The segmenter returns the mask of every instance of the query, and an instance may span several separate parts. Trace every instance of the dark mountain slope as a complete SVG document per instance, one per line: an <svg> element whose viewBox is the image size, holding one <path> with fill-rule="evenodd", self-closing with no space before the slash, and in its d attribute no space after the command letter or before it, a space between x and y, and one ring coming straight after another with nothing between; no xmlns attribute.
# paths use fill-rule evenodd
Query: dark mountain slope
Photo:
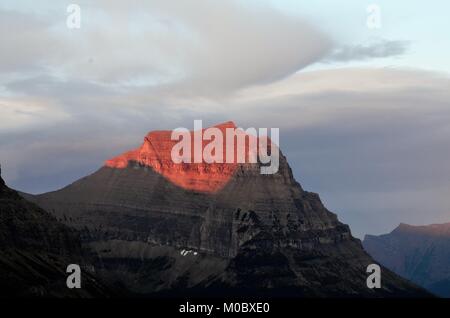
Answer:
<svg viewBox="0 0 450 318"><path fill-rule="evenodd" d="M77 232L60 223L52 216L36 205L25 200L16 192L8 188L0 176L0 297L14 297L18 296L29 297L41 296L46 297L79 297L102 296L108 295L106 289L89 274L82 274L82 289L74 290L68 289L66 285L66 266L73 263L83 266L85 262Z"/></svg>

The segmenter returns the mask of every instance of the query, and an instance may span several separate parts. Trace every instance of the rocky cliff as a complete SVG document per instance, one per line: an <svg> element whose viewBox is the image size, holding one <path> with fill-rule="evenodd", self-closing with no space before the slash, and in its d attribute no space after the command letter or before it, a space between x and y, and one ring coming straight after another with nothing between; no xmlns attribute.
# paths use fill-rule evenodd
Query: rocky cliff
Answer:
<svg viewBox="0 0 450 318"><path fill-rule="evenodd" d="M366 250L379 262L400 275L407 278L420 285L441 296L450 297L450 223L444 224L436 224L425 226L413 226L405 224L401 224L389 234L377 236L370 235L366 235L363 243Z"/></svg>
<svg viewBox="0 0 450 318"><path fill-rule="evenodd" d="M149 133L140 148L108 161L96 172L58 191L30 198L68 225L81 231L85 245L97 251L99 258L96 268L102 276L139 293L150 295L156 294L197 293L201 295L233 295L237 293L266 295L367 297L426 296L426 292L384 269L382 289L373 290L366 287L366 266L374 262L364 251L359 240L353 238L347 225L340 223L335 215L324 207L317 194L305 191L294 179L285 157L281 154L279 171L275 174L263 176L260 172L261 163L209 166L205 164L174 164L167 161L170 145L167 140L168 132Z"/></svg>

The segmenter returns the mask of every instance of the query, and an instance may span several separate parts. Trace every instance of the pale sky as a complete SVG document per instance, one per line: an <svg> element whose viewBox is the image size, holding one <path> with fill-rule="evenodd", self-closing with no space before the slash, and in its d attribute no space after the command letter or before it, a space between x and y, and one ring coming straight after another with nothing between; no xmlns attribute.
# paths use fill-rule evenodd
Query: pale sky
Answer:
<svg viewBox="0 0 450 318"><path fill-rule="evenodd" d="M433 70L450 73L450 61L447 57L450 51L450 43L448 36L450 29L450 20L447 15L450 10L450 2L443 0L434 0L426 2L419 0L385 0L375 1L345 0L339 4L331 0L318 0L314 1L300 0L271 0L271 4L286 13L305 17L323 30L331 34L336 41L349 44L366 43L374 39L379 38L409 42L409 48L407 54L384 59L380 61L366 61L366 65L381 66L385 65L400 66ZM368 29L366 25L368 14L366 10L371 3L379 6L381 14L381 29Z"/></svg>
<svg viewBox="0 0 450 318"><path fill-rule="evenodd" d="M138 0L126 1L103 0L93 1L6 1L0 3L0 157L4 177L10 186L23 191L37 193L58 189L98 169L105 160L140 144L147 132L155 129L192 128L194 119L203 119L208 125L233 120L242 127L280 127L280 143L297 179L306 190L319 193L326 205L359 236L389 232L401 222L413 224L450 222L450 80L449 1L363 1L359 0L331 1L272 0L222 1L203 0L189 1ZM81 7L81 24L79 30L66 27L67 7L72 2ZM373 4L380 10L380 29L367 27L368 6Z"/></svg>

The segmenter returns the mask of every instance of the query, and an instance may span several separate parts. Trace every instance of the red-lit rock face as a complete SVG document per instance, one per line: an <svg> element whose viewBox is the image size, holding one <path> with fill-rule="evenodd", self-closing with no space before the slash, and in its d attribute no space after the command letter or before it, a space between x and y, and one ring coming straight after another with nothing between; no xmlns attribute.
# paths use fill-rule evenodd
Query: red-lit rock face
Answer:
<svg viewBox="0 0 450 318"><path fill-rule="evenodd" d="M224 187L233 175L239 165L236 160L237 148L237 142L234 143L234 148L235 160L231 163L209 163L203 162L194 164L193 151L191 153L191 163L174 163L171 157L171 153L173 146L179 142L176 140L171 140L171 131L152 131L145 137L144 142L140 148L125 153L105 162L106 166L113 168L126 168L130 162L135 162L151 168L174 184L188 190L212 193L217 191ZM227 151L226 142L226 128L236 128L233 122L228 122L223 124L214 126L222 131L223 137L223 156L225 161ZM248 155L249 143L245 143L245 153ZM202 151L207 144L211 141L202 141ZM194 146L193 137L193 132L191 132L192 150ZM251 136L247 137L256 139L258 138ZM245 133L241 130L240 133Z"/></svg>

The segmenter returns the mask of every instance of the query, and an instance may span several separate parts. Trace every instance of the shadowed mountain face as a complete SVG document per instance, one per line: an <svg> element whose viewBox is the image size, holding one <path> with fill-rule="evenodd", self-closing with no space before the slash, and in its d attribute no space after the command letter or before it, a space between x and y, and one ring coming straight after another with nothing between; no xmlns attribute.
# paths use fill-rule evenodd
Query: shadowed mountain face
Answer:
<svg viewBox="0 0 450 318"><path fill-rule="evenodd" d="M401 276L405 277L439 295L446 297L450 297L450 223L444 224L436 224L425 226L413 226L405 224L401 224L394 230L388 234L378 236L366 235L364 242L364 248L378 261Z"/></svg>
<svg viewBox="0 0 450 318"><path fill-rule="evenodd" d="M83 276L82 289L76 290L67 289L66 282L67 277L66 270L68 265L74 263L83 266L85 261L81 248L81 244L77 232L62 224L49 214L36 205L25 200L16 192L8 188L0 176L0 297L84 297L102 296L106 295L106 289L88 274Z"/></svg>
<svg viewBox="0 0 450 318"><path fill-rule="evenodd" d="M185 172L191 180L201 174L201 180L208 180L208 174L217 181L221 170L208 170L202 165L193 166L184 164L175 167L167 155L141 158L138 151L131 156L127 156L126 164L112 166L110 162L96 172L58 191L36 196L26 196L52 213L65 223L81 231L85 246L97 251L99 258L95 268L104 278L137 293L149 295L173 295L180 294L216 295L259 294L275 296L320 296L365 297L428 296L426 292L387 270L382 270L382 288L373 290L366 287L366 267L374 261L363 250L360 241L352 237L348 226L339 222L336 216L323 206L317 194L304 191L295 180L284 156L280 154L280 168L274 175L260 175L260 164L239 164L218 191L197 191L183 187L171 182L171 178L154 167L172 167L181 177ZM171 148L162 144L152 154ZM158 144L147 138L144 143Z"/></svg>

